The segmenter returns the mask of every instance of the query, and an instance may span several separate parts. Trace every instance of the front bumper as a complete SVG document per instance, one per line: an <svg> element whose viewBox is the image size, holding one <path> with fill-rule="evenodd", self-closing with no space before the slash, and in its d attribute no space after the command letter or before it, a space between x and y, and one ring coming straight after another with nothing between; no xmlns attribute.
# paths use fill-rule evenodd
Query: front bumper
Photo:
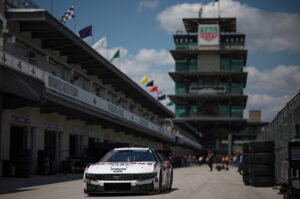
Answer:
<svg viewBox="0 0 300 199"><path fill-rule="evenodd" d="M87 181L85 184L84 193L90 194L103 193L146 193L155 191L153 181L144 184L140 184L131 182L106 182L95 184L94 182L93 184Z"/></svg>

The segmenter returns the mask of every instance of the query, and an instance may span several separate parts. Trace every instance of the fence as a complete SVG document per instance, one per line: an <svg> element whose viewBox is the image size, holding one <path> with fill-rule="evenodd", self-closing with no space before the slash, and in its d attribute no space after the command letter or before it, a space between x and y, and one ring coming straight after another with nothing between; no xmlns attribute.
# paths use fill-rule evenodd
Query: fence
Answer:
<svg viewBox="0 0 300 199"><path fill-rule="evenodd" d="M299 129L300 123L300 91L292 100L290 100L287 104L276 116L274 120L257 136L256 141L273 141L275 144L275 176L277 181L288 181L288 142L292 139L296 137L296 135L300 135Z"/></svg>

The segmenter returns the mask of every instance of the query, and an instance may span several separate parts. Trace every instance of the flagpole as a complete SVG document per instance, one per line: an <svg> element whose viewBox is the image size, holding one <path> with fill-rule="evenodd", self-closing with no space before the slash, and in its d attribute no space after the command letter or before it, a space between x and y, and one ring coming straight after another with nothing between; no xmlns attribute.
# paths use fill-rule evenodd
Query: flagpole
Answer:
<svg viewBox="0 0 300 199"><path fill-rule="evenodd" d="M76 19L75 8L75 4L74 6L74 32L76 35Z"/></svg>
<svg viewBox="0 0 300 199"><path fill-rule="evenodd" d="M220 1L222 0L219 0L218 3L218 16L220 19Z"/></svg>
<svg viewBox="0 0 300 199"><path fill-rule="evenodd" d="M121 69L121 56L119 56L119 69ZM120 53L120 52L119 51L119 53Z"/></svg>
<svg viewBox="0 0 300 199"><path fill-rule="evenodd" d="M54 16L53 9L53 0L50 0L50 4L51 10L52 15Z"/></svg>
<svg viewBox="0 0 300 199"><path fill-rule="evenodd" d="M106 53L106 59L108 60L109 59L108 56L108 47L105 47Z"/></svg>

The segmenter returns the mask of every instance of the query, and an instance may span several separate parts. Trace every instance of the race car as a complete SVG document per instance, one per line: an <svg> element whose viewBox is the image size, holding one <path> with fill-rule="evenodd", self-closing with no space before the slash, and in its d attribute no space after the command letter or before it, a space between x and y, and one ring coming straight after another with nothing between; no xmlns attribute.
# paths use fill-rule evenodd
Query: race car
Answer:
<svg viewBox="0 0 300 199"><path fill-rule="evenodd" d="M158 153L154 149L148 148L116 148L107 153L98 163L91 164L86 167L84 174L84 193L91 195L99 193L124 193L133 192L137 193L141 192L146 193L158 193L162 191L172 189L173 177L173 169L171 163L168 161L164 161Z"/></svg>

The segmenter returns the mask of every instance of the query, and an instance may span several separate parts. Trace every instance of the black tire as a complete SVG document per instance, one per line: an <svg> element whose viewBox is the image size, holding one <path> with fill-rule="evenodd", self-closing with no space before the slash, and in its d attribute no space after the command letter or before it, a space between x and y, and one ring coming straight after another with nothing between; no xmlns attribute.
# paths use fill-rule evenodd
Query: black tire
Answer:
<svg viewBox="0 0 300 199"><path fill-rule="evenodd" d="M243 153L250 153L249 144L250 143L244 143L243 146Z"/></svg>
<svg viewBox="0 0 300 199"><path fill-rule="evenodd" d="M253 153L274 153L274 142L251 142L249 145L250 152Z"/></svg>
<svg viewBox="0 0 300 199"><path fill-rule="evenodd" d="M171 190L172 189L173 177L173 169L171 172L171 175L170 179L171 177L170 182L168 190Z"/></svg>
<svg viewBox="0 0 300 199"><path fill-rule="evenodd" d="M269 165L273 165L274 163L274 154L272 153L252 153L251 158L251 164L256 164Z"/></svg>
<svg viewBox="0 0 300 199"><path fill-rule="evenodd" d="M246 164L251 164L252 162L252 154L250 153L244 153L243 158L243 163Z"/></svg>
<svg viewBox="0 0 300 199"><path fill-rule="evenodd" d="M251 169L250 170L251 175L259 177L259 176L263 177L261 176L273 176L275 175L274 171L274 167L269 165L252 165Z"/></svg>
<svg viewBox="0 0 300 199"><path fill-rule="evenodd" d="M163 191L162 188L162 173L160 170L159 182L159 186L158 193L162 192Z"/></svg>
<svg viewBox="0 0 300 199"><path fill-rule="evenodd" d="M251 167L251 165L249 164L244 164L243 163L242 168L243 175L247 175L246 176L250 175L250 171L249 171Z"/></svg>
<svg viewBox="0 0 300 199"><path fill-rule="evenodd" d="M274 181L275 183L274 177L253 177L253 181L252 185L255 187L271 187L275 184Z"/></svg>
<svg viewBox="0 0 300 199"><path fill-rule="evenodd" d="M250 185L250 176L248 175L244 175L243 177L243 181L245 185Z"/></svg>

